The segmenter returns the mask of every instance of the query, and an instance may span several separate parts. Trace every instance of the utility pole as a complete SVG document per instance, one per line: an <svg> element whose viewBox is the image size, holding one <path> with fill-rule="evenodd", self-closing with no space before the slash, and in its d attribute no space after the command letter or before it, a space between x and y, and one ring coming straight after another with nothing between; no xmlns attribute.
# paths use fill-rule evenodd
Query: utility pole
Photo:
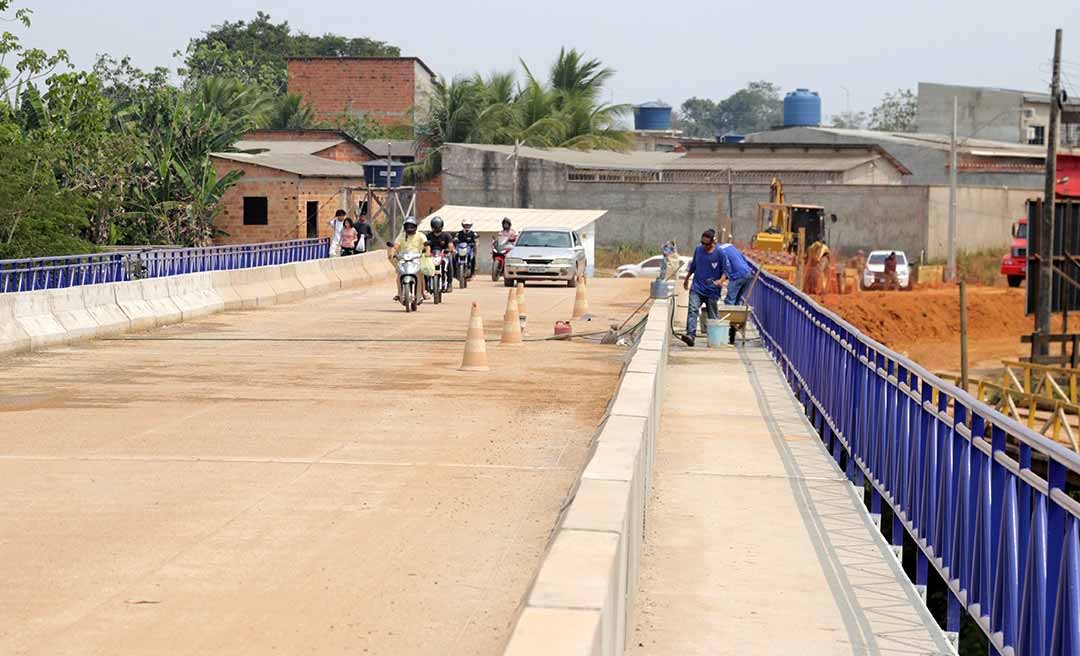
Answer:
<svg viewBox="0 0 1080 656"><path fill-rule="evenodd" d="M731 167L729 167L727 172L728 184L728 216L730 220L732 237L733 239L734 227L733 202L733 172Z"/></svg>
<svg viewBox="0 0 1080 656"><path fill-rule="evenodd" d="M519 148L521 144L520 140L515 139L513 155L512 184L511 207L516 208L518 207L517 199L518 189L518 166Z"/></svg>
<svg viewBox="0 0 1080 656"><path fill-rule="evenodd" d="M1036 323L1035 327L1037 343L1035 354L1045 356L1049 354L1049 338L1051 329L1053 268L1053 243L1055 218L1056 162L1060 116L1060 99L1061 95L1060 76L1062 41L1062 31L1059 27L1055 33L1055 39L1050 106L1050 116L1047 134L1046 174L1039 239L1039 277L1037 283Z"/></svg>
<svg viewBox="0 0 1080 656"><path fill-rule="evenodd" d="M960 324L961 388L966 392L968 389L968 357L967 338L968 328L966 300L966 289L965 280L961 277L959 281Z"/></svg>
<svg viewBox="0 0 1080 656"><path fill-rule="evenodd" d="M953 116L950 147L949 194L948 223L948 249L946 275L946 282L953 282L956 278L956 251L957 229L957 133L958 111L958 98L954 95L953 104Z"/></svg>

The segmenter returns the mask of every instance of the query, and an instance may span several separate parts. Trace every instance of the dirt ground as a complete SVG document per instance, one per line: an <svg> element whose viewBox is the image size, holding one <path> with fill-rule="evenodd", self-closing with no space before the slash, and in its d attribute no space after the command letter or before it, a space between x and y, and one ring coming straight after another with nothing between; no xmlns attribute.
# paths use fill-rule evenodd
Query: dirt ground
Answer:
<svg viewBox="0 0 1080 656"><path fill-rule="evenodd" d="M261 311L223 314L120 341L100 341L0 360L0 653L8 654L431 654L498 654L619 377L626 349L578 340L504 347L488 342L491 373L459 373L463 343L364 341L465 335L470 301L480 302L489 339L499 335L507 290L485 281L409 316L391 300L389 287L354 290ZM647 296L648 281L602 280L589 284L594 313L623 319ZM553 321L569 316L575 292L564 288L529 288L527 305L532 335L551 335Z"/></svg>
<svg viewBox="0 0 1080 656"><path fill-rule="evenodd" d="M960 366L959 293L957 287L899 292L874 291L821 297L824 303L870 337L910 357L933 371L958 371ZM1000 359L1013 359L1030 352L1030 346L1020 344L1020 335L1033 331L1033 317L1024 315L1025 292L1021 289L969 286L967 291L969 331L968 335L969 361L973 370L1000 369Z"/></svg>

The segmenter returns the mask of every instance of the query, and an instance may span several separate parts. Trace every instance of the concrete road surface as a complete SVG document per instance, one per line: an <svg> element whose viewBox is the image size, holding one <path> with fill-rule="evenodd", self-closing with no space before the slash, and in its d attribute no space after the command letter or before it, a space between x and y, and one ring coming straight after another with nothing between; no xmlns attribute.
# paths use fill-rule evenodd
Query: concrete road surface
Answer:
<svg viewBox="0 0 1080 656"><path fill-rule="evenodd" d="M507 290L483 281L411 316L390 300L390 287L361 289L255 312L221 314L123 341L105 341L0 359L0 654L498 654L619 375L625 349L577 340L502 347L488 343L491 373L459 373L463 343L380 341L465 336L470 301L480 301L489 337L499 337ZM608 281L589 285L593 312L623 319L647 294L647 281ZM527 305L533 334L551 335L553 320L569 317L575 292L564 288L529 288Z"/></svg>

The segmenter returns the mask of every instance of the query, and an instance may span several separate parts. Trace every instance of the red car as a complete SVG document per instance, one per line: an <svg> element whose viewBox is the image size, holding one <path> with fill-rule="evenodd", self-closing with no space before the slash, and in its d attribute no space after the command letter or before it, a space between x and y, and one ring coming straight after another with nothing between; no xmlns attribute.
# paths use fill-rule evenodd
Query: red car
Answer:
<svg viewBox="0 0 1080 656"><path fill-rule="evenodd" d="M1027 255L1027 218L1021 218L1013 224L1012 231L1013 240L1009 253L1003 256L1001 264L1001 273L1006 276L1010 287L1019 287L1026 277Z"/></svg>

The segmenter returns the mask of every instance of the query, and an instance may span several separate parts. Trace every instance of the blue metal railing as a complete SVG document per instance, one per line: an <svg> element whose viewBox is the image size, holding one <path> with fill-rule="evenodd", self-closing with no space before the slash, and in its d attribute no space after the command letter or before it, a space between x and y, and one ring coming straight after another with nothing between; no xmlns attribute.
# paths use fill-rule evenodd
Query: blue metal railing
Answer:
<svg viewBox="0 0 1080 656"><path fill-rule="evenodd" d="M211 271L237 269L290 263L329 257L329 239L324 238L196 248L150 248L140 251L114 252L98 254L10 260L0 260L0 293L39 290Z"/></svg>
<svg viewBox="0 0 1080 656"><path fill-rule="evenodd" d="M871 485L871 512L880 514L882 500L893 509L892 543L901 549L905 530L917 545L916 584L926 586L928 565L935 567L950 589L946 629L958 633L964 608L988 636L993 649L1004 654L1080 654L1080 504L1067 494L1067 477L1080 475L1080 456L1014 421L868 337L785 282L764 272L751 294L750 303L765 345L779 365L837 463L846 462L846 473L856 486Z"/></svg>

